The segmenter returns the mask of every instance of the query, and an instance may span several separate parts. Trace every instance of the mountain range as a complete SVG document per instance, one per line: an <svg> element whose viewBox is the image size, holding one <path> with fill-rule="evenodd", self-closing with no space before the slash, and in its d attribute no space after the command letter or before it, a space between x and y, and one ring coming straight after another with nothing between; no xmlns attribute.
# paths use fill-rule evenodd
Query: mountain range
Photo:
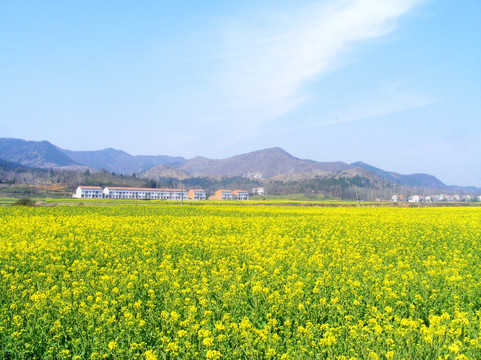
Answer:
<svg viewBox="0 0 481 360"><path fill-rule="evenodd" d="M133 156L121 150L118 150L111 148L97 151L80 151L60 150L66 155L75 162L85 165L94 169L103 169L120 174L125 174L140 173L159 165L180 164L186 161L183 157L161 156L149 156L145 155ZM2 156L0 152L0 157Z"/></svg>
<svg viewBox="0 0 481 360"><path fill-rule="evenodd" d="M261 180L291 181L311 179L316 177L343 176L348 178L359 177L366 178L375 183L387 182L404 186L443 190L454 189L478 193L481 189L474 187L465 187L447 186L434 176L427 174L417 174L405 175L380 169L362 162L357 162L349 164L344 162L322 162L297 158L278 147L260 150L223 159L210 159L200 156L188 159L178 156L168 156L164 155L152 156L141 155L133 156L123 151L110 148L96 151L74 151L63 149L46 141L28 141L20 139L0 138L0 159L12 163L33 168L53 168L105 170L119 174L136 174L149 179L155 179L164 177L177 178L202 177L244 177Z"/></svg>

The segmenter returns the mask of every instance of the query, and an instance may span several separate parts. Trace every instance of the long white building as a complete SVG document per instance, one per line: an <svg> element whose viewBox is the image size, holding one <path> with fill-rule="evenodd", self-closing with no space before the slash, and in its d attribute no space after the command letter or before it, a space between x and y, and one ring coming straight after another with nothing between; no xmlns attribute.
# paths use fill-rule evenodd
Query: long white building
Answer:
<svg viewBox="0 0 481 360"><path fill-rule="evenodd" d="M139 199L146 200L150 199L155 200L176 200L187 199L187 191L182 189L150 188L119 187L106 187L103 191L104 198L115 199Z"/></svg>

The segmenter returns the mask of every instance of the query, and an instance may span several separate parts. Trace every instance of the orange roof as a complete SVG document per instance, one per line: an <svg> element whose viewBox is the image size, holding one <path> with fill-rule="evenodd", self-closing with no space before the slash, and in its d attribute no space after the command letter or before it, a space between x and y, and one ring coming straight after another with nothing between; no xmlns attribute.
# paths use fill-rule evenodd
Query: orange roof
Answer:
<svg viewBox="0 0 481 360"><path fill-rule="evenodd" d="M119 190L138 191L138 190L151 191L181 191L181 189L177 189L159 188L149 188L129 187L106 187L106 189ZM182 189L182 191L187 191L184 189Z"/></svg>

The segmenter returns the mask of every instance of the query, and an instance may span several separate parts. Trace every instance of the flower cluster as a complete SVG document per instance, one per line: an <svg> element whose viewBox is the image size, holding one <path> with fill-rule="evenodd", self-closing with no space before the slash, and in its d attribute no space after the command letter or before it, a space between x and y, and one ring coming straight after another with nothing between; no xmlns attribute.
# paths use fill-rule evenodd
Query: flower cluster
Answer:
<svg viewBox="0 0 481 360"><path fill-rule="evenodd" d="M0 207L0 358L85 359L305 359L315 358L355 359L475 359L481 351L481 208L333 208L265 206L231 206L209 205L176 207L167 204L139 206L28 208Z"/></svg>

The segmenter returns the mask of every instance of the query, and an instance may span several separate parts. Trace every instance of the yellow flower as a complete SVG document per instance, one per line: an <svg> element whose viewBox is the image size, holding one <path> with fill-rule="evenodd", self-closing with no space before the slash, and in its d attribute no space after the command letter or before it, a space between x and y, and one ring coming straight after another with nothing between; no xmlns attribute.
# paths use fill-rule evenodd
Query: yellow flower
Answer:
<svg viewBox="0 0 481 360"><path fill-rule="evenodd" d="M207 360L208 359L218 359L222 357L222 355L219 351L213 350L208 350L206 353Z"/></svg>
<svg viewBox="0 0 481 360"><path fill-rule="evenodd" d="M214 339L210 337L207 337L203 339L202 344L207 347L211 347L213 345L214 341Z"/></svg>
<svg viewBox="0 0 481 360"><path fill-rule="evenodd" d="M454 352L452 353L457 353L461 350L461 346L462 346L461 342L457 341L456 341L448 347L449 351Z"/></svg>
<svg viewBox="0 0 481 360"><path fill-rule="evenodd" d="M144 353L145 360L158 360L157 356L156 355L155 351L151 350L149 350Z"/></svg>

